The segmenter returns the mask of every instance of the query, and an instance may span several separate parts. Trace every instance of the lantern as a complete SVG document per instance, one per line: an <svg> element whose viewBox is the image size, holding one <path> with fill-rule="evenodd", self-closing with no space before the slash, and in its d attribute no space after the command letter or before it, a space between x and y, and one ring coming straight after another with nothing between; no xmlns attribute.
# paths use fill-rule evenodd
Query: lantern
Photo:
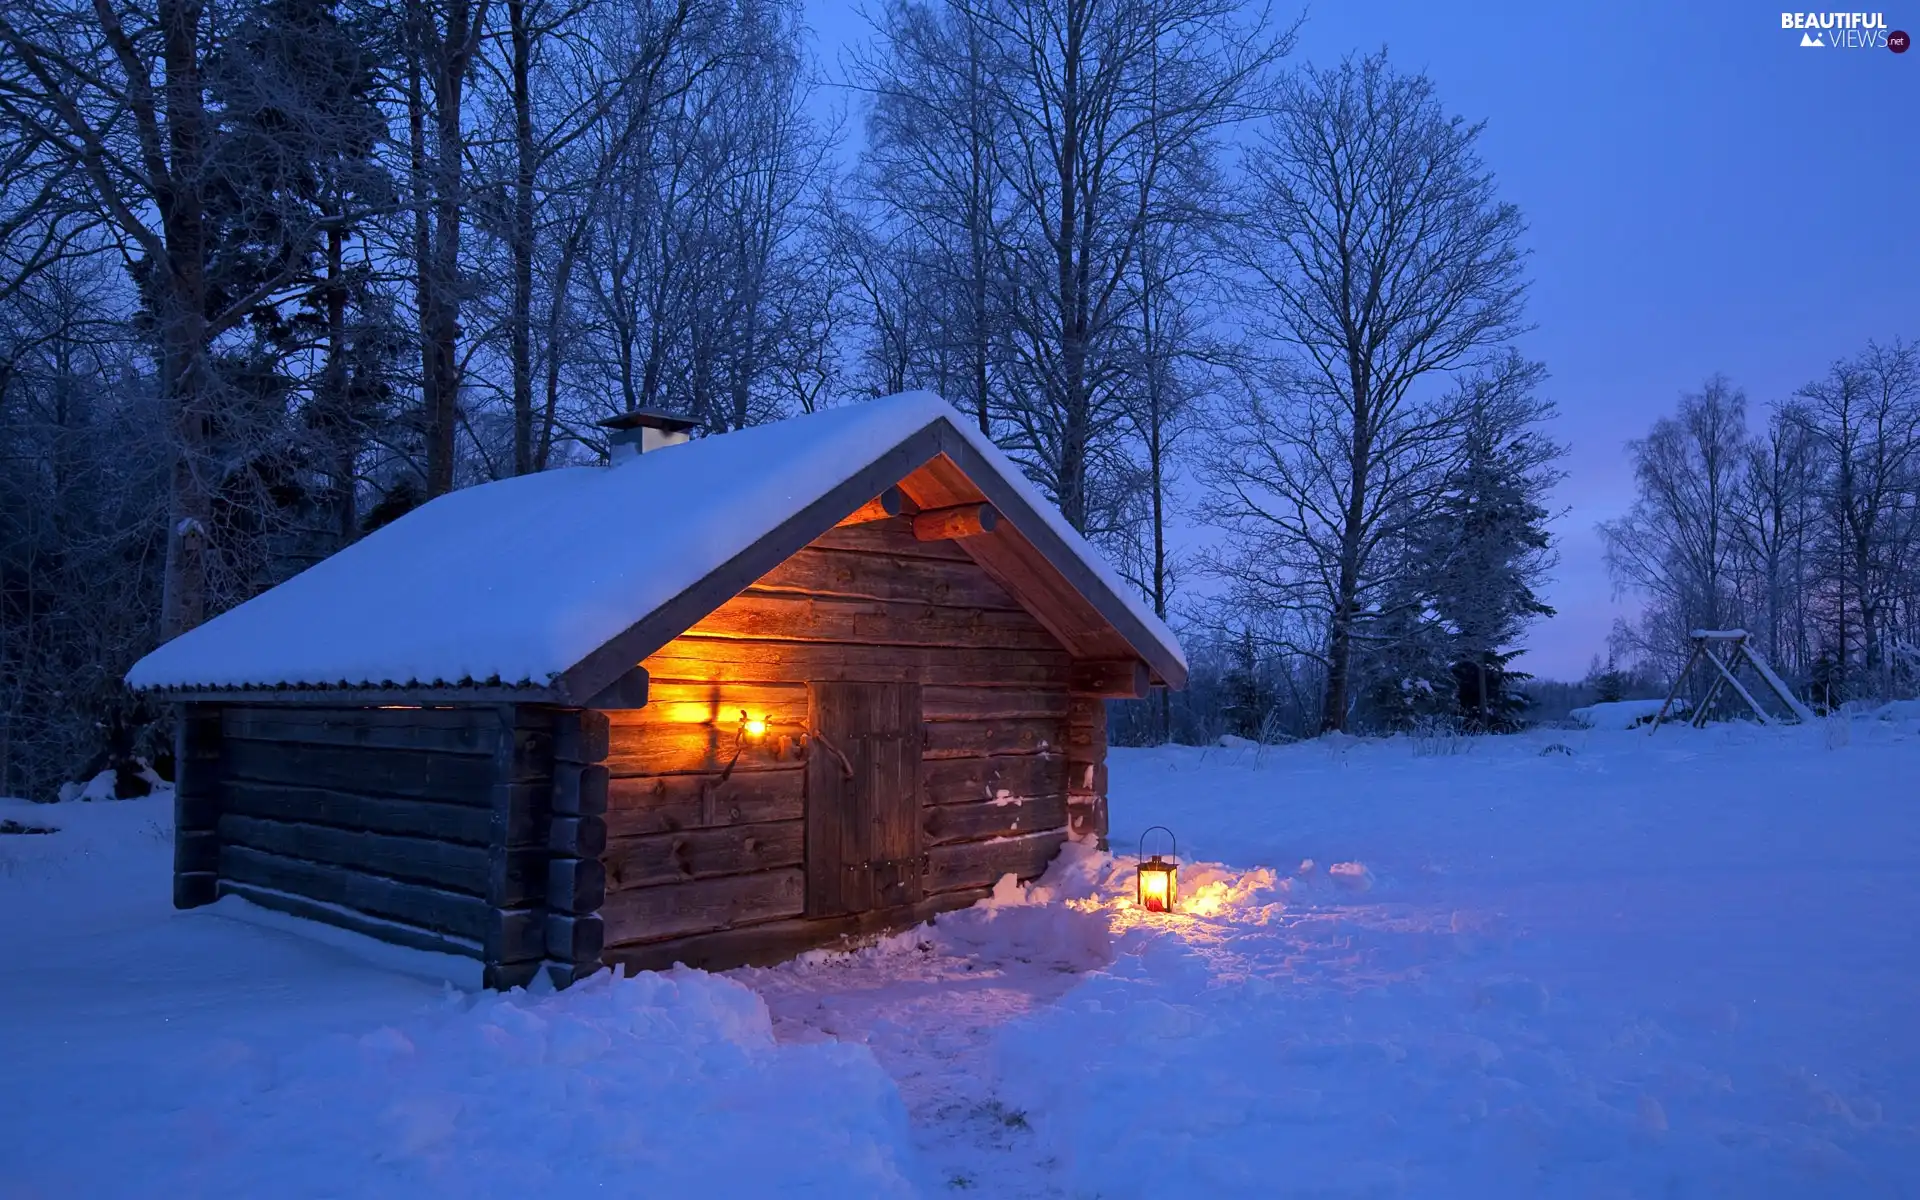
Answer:
<svg viewBox="0 0 1920 1200"><path fill-rule="evenodd" d="M1139 847L1140 862L1137 871L1137 900L1142 908L1151 912L1173 912L1177 901L1177 842L1169 828L1155 825L1143 833ZM1171 861L1157 853L1148 860L1143 852L1146 836L1157 830L1166 833L1170 846Z"/></svg>
<svg viewBox="0 0 1920 1200"><path fill-rule="evenodd" d="M767 721L763 718L750 718L744 709L742 710L740 727L743 735L748 738L757 739L763 736L767 731Z"/></svg>

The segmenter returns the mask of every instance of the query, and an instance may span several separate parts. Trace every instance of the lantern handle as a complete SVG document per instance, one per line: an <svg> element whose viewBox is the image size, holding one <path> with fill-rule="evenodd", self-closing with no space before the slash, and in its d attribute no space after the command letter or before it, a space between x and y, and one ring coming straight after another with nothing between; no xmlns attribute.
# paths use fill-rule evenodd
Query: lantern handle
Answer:
<svg viewBox="0 0 1920 1200"><path fill-rule="evenodd" d="M1171 829L1162 825L1156 825L1145 830L1141 836L1137 850L1137 857L1144 858L1144 844L1148 835L1157 830L1166 833L1172 848L1171 853L1176 865L1178 864L1177 840Z"/></svg>

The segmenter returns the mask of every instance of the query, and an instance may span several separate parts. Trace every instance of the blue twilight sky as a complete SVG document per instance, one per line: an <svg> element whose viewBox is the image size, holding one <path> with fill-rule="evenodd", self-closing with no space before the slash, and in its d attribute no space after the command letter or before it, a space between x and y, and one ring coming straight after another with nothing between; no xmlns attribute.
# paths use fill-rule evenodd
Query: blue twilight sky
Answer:
<svg viewBox="0 0 1920 1200"><path fill-rule="evenodd" d="M1482 150L1506 197L1520 206L1530 224L1532 332L1522 345L1553 373L1547 392L1561 407L1556 435L1573 448L1559 497L1561 566L1548 596L1560 614L1534 628L1524 666L1540 675L1577 678L1632 600L1613 596L1594 526L1630 503L1632 479L1622 447L1710 374L1721 370L1746 390L1756 414L1871 338L1920 337L1920 51L1801 47L1775 7L1729 2L1444 3L1433 0L1344 0L1310 7L1294 59L1321 62L1384 44L1400 67L1426 70L1451 111L1487 123ZM826 72L836 78L841 49L868 36L854 0L808 0L808 15ZM1885 12L1887 26L1920 34L1920 0Z"/></svg>

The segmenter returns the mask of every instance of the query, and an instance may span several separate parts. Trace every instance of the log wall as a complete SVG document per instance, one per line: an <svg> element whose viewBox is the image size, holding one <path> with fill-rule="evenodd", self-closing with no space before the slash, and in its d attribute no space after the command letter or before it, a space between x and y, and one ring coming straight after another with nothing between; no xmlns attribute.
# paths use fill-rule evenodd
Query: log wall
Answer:
<svg viewBox="0 0 1920 1200"><path fill-rule="evenodd" d="M1007 871L1029 879L1041 873L1067 836L1072 717L1086 708L1069 690L1072 663L1060 642L952 541L919 541L906 517L833 529L647 659L649 702L641 709L609 713L605 931L607 961L652 968L682 961L706 967L775 959L802 949L973 902ZM836 681L919 682L926 725L922 817L926 898L911 911L806 920L805 783L808 683ZM741 737L742 714L768 727L758 740Z"/></svg>
<svg viewBox="0 0 1920 1200"><path fill-rule="evenodd" d="M604 721L595 714L531 706L489 705L452 708L188 705L180 720L181 777L177 797L175 904L188 908L230 893L272 909L348 928L400 944L479 959L490 987L525 983L547 962L562 982L597 964L604 827L593 807L604 809L604 774L581 785L582 752L604 755Z"/></svg>

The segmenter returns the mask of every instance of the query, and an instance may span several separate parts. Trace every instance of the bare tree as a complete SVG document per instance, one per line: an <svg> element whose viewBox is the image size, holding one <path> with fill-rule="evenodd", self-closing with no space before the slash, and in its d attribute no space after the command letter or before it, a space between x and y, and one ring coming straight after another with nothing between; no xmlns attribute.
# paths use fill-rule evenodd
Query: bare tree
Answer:
<svg viewBox="0 0 1920 1200"><path fill-rule="evenodd" d="M1350 704L1353 651L1370 603L1397 570L1388 550L1437 497L1457 442L1458 414L1452 403L1420 388L1430 377L1479 365L1520 330L1523 294L1520 213L1500 200L1475 148L1481 128L1446 115L1425 76L1399 74L1376 54L1326 69L1307 68L1286 87L1274 123L1247 159L1246 217L1228 245L1254 282L1248 293L1254 334L1284 352L1254 382L1248 419L1225 431L1230 445L1211 475L1220 490L1211 517L1231 535L1227 549L1212 562L1252 602L1315 615L1326 640L1310 650L1327 666L1322 728L1344 729Z"/></svg>
<svg viewBox="0 0 1920 1200"><path fill-rule="evenodd" d="M1609 568L1618 586L1635 588L1651 600L1655 619L1646 647L1664 658L1680 653L1687 629L1720 628L1738 616L1734 591L1735 509L1746 461L1746 397L1722 375L1708 379L1700 392L1683 395L1678 415L1657 421L1647 437L1628 443L1640 495L1626 515L1600 525Z"/></svg>
<svg viewBox="0 0 1920 1200"><path fill-rule="evenodd" d="M1004 125L995 154L1011 200L1006 235L1010 445L1076 528L1099 534L1092 468L1112 451L1122 419L1118 388L1127 367L1120 347L1131 324L1127 283L1144 238L1195 189L1193 169L1210 167L1215 140L1227 129L1249 119L1263 102L1272 67L1292 45L1292 30L1243 19L1241 6L1222 0L963 0L961 11L997 45L997 68L987 78Z"/></svg>
<svg viewBox="0 0 1920 1200"><path fill-rule="evenodd" d="M1864 685L1887 691L1887 621L1892 615L1902 577L1915 559L1916 485L1920 483L1920 347L1898 341L1886 346L1871 344L1861 355L1834 363L1825 377L1800 389L1793 411L1798 426L1820 446L1828 464L1820 493L1825 545L1834 590L1831 643L1841 679L1849 681L1856 664Z"/></svg>

